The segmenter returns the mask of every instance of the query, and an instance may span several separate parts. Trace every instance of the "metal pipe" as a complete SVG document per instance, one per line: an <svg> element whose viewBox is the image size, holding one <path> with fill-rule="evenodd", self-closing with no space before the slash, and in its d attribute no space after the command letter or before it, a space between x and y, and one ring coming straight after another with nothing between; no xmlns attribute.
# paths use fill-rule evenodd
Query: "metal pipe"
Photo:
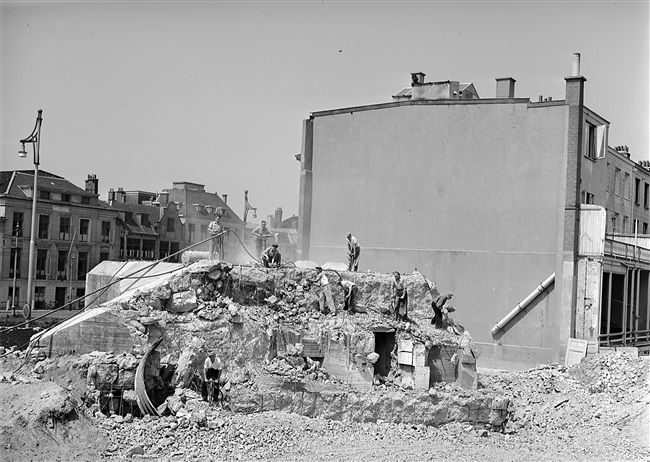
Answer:
<svg viewBox="0 0 650 462"><path fill-rule="evenodd" d="M492 335L495 335L519 313L542 292L550 286L555 281L555 273L553 273L522 301L509 313L505 317L495 324L491 331Z"/></svg>

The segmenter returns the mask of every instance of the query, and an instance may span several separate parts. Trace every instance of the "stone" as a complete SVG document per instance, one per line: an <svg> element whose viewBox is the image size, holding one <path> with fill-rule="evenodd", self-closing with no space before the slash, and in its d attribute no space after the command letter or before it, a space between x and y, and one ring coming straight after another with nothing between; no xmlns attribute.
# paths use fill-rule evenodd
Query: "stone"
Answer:
<svg viewBox="0 0 650 462"><path fill-rule="evenodd" d="M135 455L144 455L145 453L144 448L140 445L135 445L128 450L125 455L126 458L131 458Z"/></svg>
<svg viewBox="0 0 650 462"><path fill-rule="evenodd" d="M175 313L184 313L192 311L198 307L198 304L195 290L191 289L182 292L174 293L172 297L172 302L170 307L168 307L168 311Z"/></svg>

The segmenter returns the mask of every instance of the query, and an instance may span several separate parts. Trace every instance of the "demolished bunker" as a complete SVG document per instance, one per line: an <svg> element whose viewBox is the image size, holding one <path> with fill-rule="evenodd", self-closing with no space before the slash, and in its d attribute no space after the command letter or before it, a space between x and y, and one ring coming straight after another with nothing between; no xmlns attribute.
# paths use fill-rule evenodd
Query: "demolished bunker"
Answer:
<svg viewBox="0 0 650 462"><path fill-rule="evenodd" d="M337 313L324 313L319 310L319 287L310 282L316 272L310 269L286 268L272 270L248 266L234 266L221 262L201 261L169 273L81 314L35 339L35 346L49 357L71 353L83 354L92 403L106 412L113 413L135 412L136 403L143 413L178 412L189 399L200 399L195 376L202 369L207 350L214 349L225 364L231 409L238 412L255 412L272 409L340 420L405 422L439 426L450 421L464 421L498 427L508 418L509 401L496 394L477 389L476 354L470 334L446 315L441 330L431 325L431 301L438 294L434 284L417 272L403 277L409 296L408 321L396 321L390 311L392 274L328 271L334 298L338 303ZM357 313L342 311L343 291L337 283L341 277L353 281L359 288L356 298ZM136 370L140 362L150 409L137 402ZM144 353L159 339L159 344L148 356Z"/></svg>

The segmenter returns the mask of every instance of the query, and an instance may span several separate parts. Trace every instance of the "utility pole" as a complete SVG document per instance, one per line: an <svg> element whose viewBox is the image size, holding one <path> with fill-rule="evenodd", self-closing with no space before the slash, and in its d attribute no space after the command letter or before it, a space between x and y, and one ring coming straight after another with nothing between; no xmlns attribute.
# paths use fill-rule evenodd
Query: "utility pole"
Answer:
<svg viewBox="0 0 650 462"><path fill-rule="evenodd" d="M16 308L16 293L17 271L18 247L18 241L19 227L14 228L15 236L15 248L14 252L13 273L13 277L12 300L12 307L13 317L17 316L15 312Z"/></svg>

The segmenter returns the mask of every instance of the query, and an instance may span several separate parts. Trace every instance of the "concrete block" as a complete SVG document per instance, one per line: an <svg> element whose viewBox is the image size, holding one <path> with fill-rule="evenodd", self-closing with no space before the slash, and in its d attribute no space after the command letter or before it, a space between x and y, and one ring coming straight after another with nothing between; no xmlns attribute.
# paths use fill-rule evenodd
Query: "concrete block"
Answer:
<svg viewBox="0 0 650 462"><path fill-rule="evenodd" d="M414 371L413 376L414 381L416 390L428 390L430 387L430 368L425 366L419 367L416 366Z"/></svg>
<svg viewBox="0 0 650 462"><path fill-rule="evenodd" d="M413 353L413 366L418 367L427 366L426 362L427 358L427 350L424 344L418 344L414 346Z"/></svg>
<svg viewBox="0 0 650 462"><path fill-rule="evenodd" d="M476 390L478 387L478 376L475 363L467 363L459 362L457 369L457 374L456 383L463 388L470 390Z"/></svg>

